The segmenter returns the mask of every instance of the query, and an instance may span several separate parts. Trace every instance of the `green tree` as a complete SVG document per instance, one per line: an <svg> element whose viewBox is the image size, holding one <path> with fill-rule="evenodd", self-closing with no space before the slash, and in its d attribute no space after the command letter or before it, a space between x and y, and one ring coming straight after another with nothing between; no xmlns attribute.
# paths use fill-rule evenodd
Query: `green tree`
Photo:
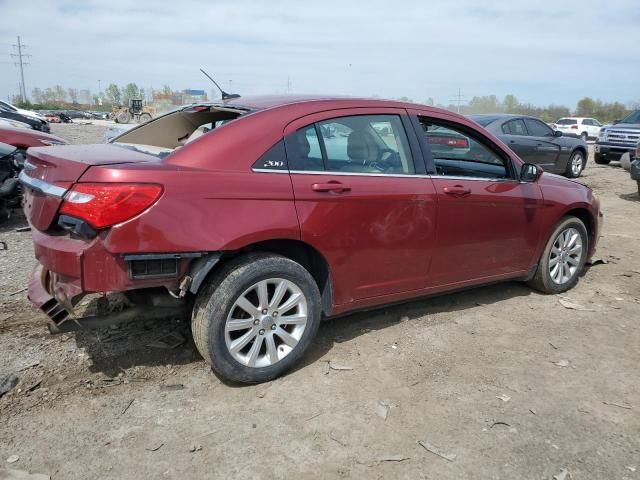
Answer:
<svg viewBox="0 0 640 480"><path fill-rule="evenodd" d="M584 97L584 98L580 100L577 104L576 115L580 117L591 117L596 115L594 115L596 108L596 102L592 99L588 97Z"/></svg>
<svg viewBox="0 0 640 480"><path fill-rule="evenodd" d="M510 94L509 94L504 97L503 104L503 111L506 113L516 113L519 106L519 103L517 99L514 95Z"/></svg>
<svg viewBox="0 0 640 480"><path fill-rule="evenodd" d="M140 88L134 83L130 83L121 89L121 93L122 101L124 105L128 105L130 100L133 99L140 98Z"/></svg>
<svg viewBox="0 0 640 480"><path fill-rule="evenodd" d="M108 85L104 92L106 98L110 104L115 105L122 105L122 98L120 89L117 85L112 83Z"/></svg>
<svg viewBox="0 0 640 480"><path fill-rule="evenodd" d="M172 90L170 86L166 84L165 84L162 89L162 93L165 95L170 95L172 94Z"/></svg>

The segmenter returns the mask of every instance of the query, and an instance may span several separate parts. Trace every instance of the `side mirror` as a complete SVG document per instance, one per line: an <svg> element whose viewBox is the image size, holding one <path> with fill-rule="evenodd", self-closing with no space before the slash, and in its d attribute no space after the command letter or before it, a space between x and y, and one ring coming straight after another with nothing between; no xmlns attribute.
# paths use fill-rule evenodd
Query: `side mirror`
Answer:
<svg viewBox="0 0 640 480"><path fill-rule="evenodd" d="M520 173L520 182L531 183L536 182L542 173L542 170L534 164L526 163L522 165Z"/></svg>
<svg viewBox="0 0 640 480"><path fill-rule="evenodd" d="M621 119L615 119L613 122L614 125L620 123Z"/></svg>
<svg viewBox="0 0 640 480"><path fill-rule="evenodd" d="M563 132L559 130L554 130L554 132L553 136L556 137L561 137L563 136Z"/></svg>

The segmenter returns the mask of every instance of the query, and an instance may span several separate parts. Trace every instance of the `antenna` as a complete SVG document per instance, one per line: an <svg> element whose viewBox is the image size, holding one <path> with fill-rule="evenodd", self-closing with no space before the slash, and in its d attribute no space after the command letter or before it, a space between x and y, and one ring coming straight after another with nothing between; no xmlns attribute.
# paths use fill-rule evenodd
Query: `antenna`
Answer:
<svg viewBox="0 0 640 480"><path fill-rule="evenodd" d="M200 67L200 71L217 87L221 94L222 100L226 100L236 98L240 98L240 94L232 94L225 92L211 76L201 68Z"/></svg>

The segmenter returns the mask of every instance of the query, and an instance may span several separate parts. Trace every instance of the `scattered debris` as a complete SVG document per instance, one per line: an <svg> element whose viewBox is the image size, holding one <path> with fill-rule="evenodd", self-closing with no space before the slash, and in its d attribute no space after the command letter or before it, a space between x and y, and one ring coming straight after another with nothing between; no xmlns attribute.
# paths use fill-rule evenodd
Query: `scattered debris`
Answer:
<svg viewBox="0 0 640 480"><path fill-rule="evenodd" d="M182 390L185 388L183 384L168 384L164 385L161 385L160 388L161 391L175 391Z"/></svg>
<svg viewBox="0 0 640 480"><path fill-rule="evenodd" d="M202 449L202 446L200 445L192 445L189 449L190 452L192 453L203 450Z"/></svg>
<svg viewBox="0 0 640 480"><path fill-rule="evenodd" d="M410 320L408 316L403 316L400 318L400 322L406 322Z"/></svg>
<svg viewBox="0 0 640 480"><path fill-rule="evenodd" d="M605 259L600 258L598 259L594 259L589 262L589 264L590 266L594 266L602 264L606 264L605 265L609 263L609 261Z"/></svg>
<svg viewBox="0 0 640 480"><path fill-rule="evenodd" d="M333 436L332 432L331 432L328 434L329 438L333 440L339 444L344 447L345 447L349 446L344 442Z"/></svg>
<svg viewBox="0 0 640 480"><path fill-rule="evenodd" d="M36 362L32 362L32 363L20 368L18 371L18 372L22 372L31 368L32 368L36 367L40 365L40 362L38 361L34 361Z"/></svg>
<svg viewBox="0 0 640 480"><path fill-rule="evenodd" d="M185 343L185 338L180 334L176 332L170 332L170 333L158 338L147 345L149 347L163 349L173 349Z"/></svg>
<svg viewBox="0 0 640 480"><path fill-rule="evenodd" d="M336 364L330 361L328 363L330 369L340 371L346 371L353 370L353 367L344 365Z"/></svg>
<svg viewBox="0 0 640 480"><path fill-rule="evenodd" d="M419 446L420 445L428 451L438 456L451 462L453 462L458 455L447 453L432 445L427 442L423 441L418 441Z"/></svg>
<svg viewBox="0 0 640 480"><path fill-rule="evenodd" d="M124 415L128 410L134 402L135 400L136 399L131 399L130 402L128 402L127 406L123 409L120 415Z"/></svg>
<svg viewBox="0 0 640 480"><path fill-rule="evenodd" d="M378 401L376 405L376 412L378 416L384 420L386 420L387 419L390 408L390 406L386 403L382 401Z"/></svg>
<svg viewBox="0 0 640 480"><path fill-rule="evenodd" d="M330 362L328 361L326 362L325 363L324 370L324 374L327 375L329 374L330 370Z"/></svg>
<svg viewBox="0 0 640 480"><path fill-rule="evenodd" d="M15 232L20 233L26 232L30 232L31 231L31 227L29 226L23 226L25 227L20 227L15 229Z"/></svg>
<svg viewBox="0 0 640 480"><path fill-rule="evenodd" d="M51 480L50 475L43 474L31 473L27 471L10 469L5 470L5 469L0 468L0 478L3 480Z"/></svg>
<svg viewBox="0 0 640 480"><path fill-rule="evenodd" d="M26 287L19 290L12 292L9 293L9 296L14 296L18 294L26 291L27 289L27 287Z"/></svg>
<svg viewBox="0 0 640 480"><path fill-rule="evenodd" d="M411 459L410 458L403 455L393 455L389 456L382 457L377 461L380 462L400 462Z"/></svg>
<svg viewBox="0 0 640 480"><path fill-rule="evenodd" d="M495 397L501 400L506 403L506 402L510 401L511 397L510 396L505 394L501 394L501 395Z"/></svg>
<svg viewBox="0 0 640 480"><path fill-rule="evenodd" d="M152 452L158 451L164 444L165 443L160 443L150 448L145 448L145 450Z"/></svg>
<svg viewBox="0 0 640 480"><path fill-rule="evenodd" d="M529 410L532 414L537 415L537 413L535 409L531 408Z"/></svg>
<svg viewBox="0 0 640 480"><path fill-rule="evenodd" d="M8 246L6 242L4 241L0 241L0 250L8 250Z"/></svg>
<svg viewBox="0 0 640 480"><path fill-rule="evenodd" d="M511 427L511 425L505 422L501 421L496 421L489 427L492 428L495 426L501 425L502 426Z"/></svg>
<svg viewBox="0 0 640 480"><path fill-rule="evenodd" d="M548 342L551 347L556 350L559 348L551 342Z"/></svg>
<svg viewBox="0 0 640 480"><path fill-rule="evenodd" d="M567 309L574 310L578 311L593 312L594 310L579 304L570 301L563 298L559 298L559 303L564 307Z"/></svg>
<svg viewBox="0 0 640 480"><path fill-rule="evenodd" d="M572 477L569 471L565 469L562 469L560 473L556 475L553 475L553 479L556 480L568 480L572 478Z"/></svg>
<svg viewBox="0 0 640 480"><path fill-rule="evenodd" d="M626 466L625 468L632 472L635 472L636 471L636 467L632 466Z"/></svg>
<svg viewBox="0 0 640 480"><path fill-rule="evenodd" d="M318 417L318 416L322 415L323 412L319 412L310 417L305 420L305 421L309 421L313 419Z"/></svg>
<svg viewBox="0 0 640 480"><path fill-rule="evenodd" d="M25 392L32 392L38 388L39 388L42 383L42 380L37 381L37 382L26 389Z"/></svg>
<svg viewBox="0 0 640 480"><path fill-rule="evenodd" d="M12 455L8 457L6 461L7 463L12 464L18 462L19 458L19 456L17 455Z"/></svg>
<svg viewBox="0 0 640 480"><path fill-rule="evenodd" d="M630 405L622 404L613 402L603 401L603 404L611 406L613 406L625 409L631 409L634 408Z"/></svg>
<svg viewBox="0 0 640 480"><path fill-rule="evenodd" d="M14 374L9 374L3 377L0 377L0 397L12 390L19 382L19 378Z"/></svg>
<svg viewBox="0 0 640 480"><path fill-rule="evenodd" d="M553 362L553 364L559 367L568 367L570 363L568 360L565 360L563 359L556 362Z"/></svg>

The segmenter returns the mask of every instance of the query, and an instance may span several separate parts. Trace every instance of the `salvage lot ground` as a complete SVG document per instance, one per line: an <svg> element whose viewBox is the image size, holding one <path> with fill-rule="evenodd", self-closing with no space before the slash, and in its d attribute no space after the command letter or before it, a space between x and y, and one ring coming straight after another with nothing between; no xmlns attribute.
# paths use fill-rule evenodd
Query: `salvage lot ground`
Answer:
<svg viewBox="0 0 640 480"><path fill-rule="evenodd" d="M150 323L117 329L49 337L41 314L30 306L22 289L33 264L30 234L14 231L25 224L22 217L0 226L0 238L9 248L0 252L0 374L17 373L20 385L0 399L0 466L51 475L53 479L206 478L266 478L549 479L567 469L573 479L640 479L640 257L636 251L640 236L640 206L635 185L621 168L596 166L591 159L581 181L592 187L601 198L607 221L597 256L608 263L591 266L576 288L562 298L538 294L518 283L501 284L327 321L321 327L314 347L298 370L269 384L244 387L230 386L218 381L195 350L185 323ZM53 132L76 142L101 142L105 126L53 125ZM167 332L176 332L188 339L185 344L169 351L147 346ZM437 447L450 461L426 450L418 441ZM11 454L20 457L14 464L3 463Z"/></svg>

